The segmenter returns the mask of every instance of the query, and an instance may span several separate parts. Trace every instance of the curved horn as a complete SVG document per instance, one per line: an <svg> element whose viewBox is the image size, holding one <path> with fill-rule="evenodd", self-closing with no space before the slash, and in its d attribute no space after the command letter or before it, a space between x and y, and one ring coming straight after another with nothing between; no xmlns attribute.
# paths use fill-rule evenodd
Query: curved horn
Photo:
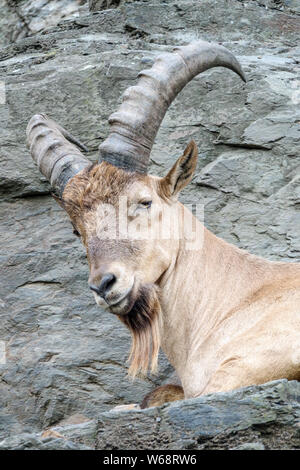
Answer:
<svg viewBox="0 0 300 470"><path fill-rule="evenodd" d="M89 150L63 128L50 119L44 114L39 114L32 117L26 129L27 139L27 144L30 150L33 159L36 163L40 171L51 184L58 196L61 197L66 183L76 174L83 169L91 165L91 161L87 160L74 144L86 151Z"/></svg>
<svg viewBox="0 0 300 470"><path fill-rule="evenodd" d="M152 147L154 140L166 111L174 99L187 83L200 73L210 68L221 66L231 69L235 72L246 82L245 76L239 63L232 53L222 46L204 41L198 41L187 46L175 48L173 53L168 53L158 56L152 68L140 72L138 84L129 88L124 93L122 103L118 111L112 114L109 118L111 128L109 136L99 147L100 152L99 161L104 160L114 165L128 170L146 173Z"/></svg>

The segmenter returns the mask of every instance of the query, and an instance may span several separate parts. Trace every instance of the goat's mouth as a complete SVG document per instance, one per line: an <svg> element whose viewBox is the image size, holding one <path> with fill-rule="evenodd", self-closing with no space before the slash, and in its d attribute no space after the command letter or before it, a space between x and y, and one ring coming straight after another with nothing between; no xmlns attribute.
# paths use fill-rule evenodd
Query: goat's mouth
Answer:
<svg viewBox="0 0 300 470"><path fill-rule="evenodd" d="M129 313L132 309L135 303L138 289L136 283L135 281L130 289L123 295L121 299L116 301L115 303L109 303L108 306L108 310L112 313L118 315L125 315Z"/></svg>
<svg viewBox="0 0 300 470"><path fill-rule="evenodd" d="M128 313L132 308L135 302L135 298L134 298L129 294L128 293L125 297L116 303L109 305L108 310L114 314L119 315L124 315Z"/></svg>

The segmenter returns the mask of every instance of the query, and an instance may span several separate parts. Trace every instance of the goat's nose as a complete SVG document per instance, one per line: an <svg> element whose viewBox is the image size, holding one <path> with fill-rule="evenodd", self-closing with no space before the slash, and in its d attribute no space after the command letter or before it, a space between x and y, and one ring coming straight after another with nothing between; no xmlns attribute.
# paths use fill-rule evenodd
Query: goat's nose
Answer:
<svg viewBox="0 0 300 470"><path fill-rule="evenodd" d="M93 284L89 284L90 289L97 293L99 296L105 299L105 297L107 293L116 281L116 276L111 273L107 273L102 276L101 283L97 286Z"/></svg>

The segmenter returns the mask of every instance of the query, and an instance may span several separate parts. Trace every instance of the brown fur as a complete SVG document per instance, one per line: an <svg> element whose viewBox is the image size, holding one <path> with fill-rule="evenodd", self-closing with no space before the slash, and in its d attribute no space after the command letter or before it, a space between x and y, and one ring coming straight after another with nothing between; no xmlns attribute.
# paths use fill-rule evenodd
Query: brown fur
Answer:
<svg viewBox="0 0 300 470"><path fill-rule="evenodd" d="M93 214L93 211L99 203L111 204L113 205L117 203L120 194L125 191L127 186L131 185L133 181L141 179L141 175L121 170L106 162L102 162L82 171L70 180L65 189L63 195L62 204L63 208L67 211L73 223L83 238L83 243L86 245L87 233L90 229L88 221L94 219L87 216Z"/></svg>
<svg viewBox="0 0 300 470"><path fill-rule="evenodd" d="M133 172L127 172L115 167L107 162L102 162L82 171L70 180L65 189L63 195L63 200L65 204L65 208L68 212L70 216L78 216L82 217L82 211L91 209L100 202L113 204L117 202L119 196L126 188L130 184L135 180L144 179L145 177Z"/></svg>
<svg viewBox="0 0 300 470"><path fill-rule="evenodd" d="M129 258L137 254L139 244L137 241L134 246L127 241L119 240L99 240L95 235L95 208L101 203L117 204L119 196L135 181L142 180L147 180L147 176L143 176L118 169L105 162L103 162L79 173L69 182L64 192L61 204L68 213L75 229L81 234L82 240L87 249L89 264L98 263L108 252L110 260L121 256ZM119 319L128 327L132 335L132 344L129 358L130 364L129 373L133 378L139 373L143 374L147 373L149 363L152 372L156 371L160 342L160 334L161 312L156 285L142 285L132 308L126 315L119 315Z"/></svg>
<svg viewBox="0 0 300 470"><path fill-rule="evenodd" d="M155 372L157 368L158 355L160 347L160 331L161 311L157 291L157 287L150 285L143 285L140 291L137 299L133 307L129 313L125 315L119 315L119 319L128 327L132 335L132 344L129 359L131 363L129 369L129 374L133 377L139 373L146 374L148 370L149 361L151 365L151 371Z"/></svg>
<svg viewBox="0 0 300 470"><path fill-rule="evenodd" d="M178 159L174 165L168 173L165 178L162 179L160 183L160 189L163 194L166 198L174 197L183 187L187 185L192 178L197 164L198 150L195 142L192 140L188 145L185 150L182 156Z"/></svg>
<svg viewBox="0 0 300 470"><path fill-rule="evenodd" d="M219 392L281 378L296 379L300 377L299 331L300 264L271 262L250 254L221 240L203 227L197 219L193 218L200 244L198 248L190 250L186 247L185 216L191 213L175 199L176 193L191 180L198 152L194 144L190 144L166 177L162 178L125 172L106 163L102 163L80 173L70 180L63 195L63 206L68 212L86 247L90 269L90 284L99 283L105 273L114 273L116 284L104 297L94 295L98 305L117 315L130 330L133 338L130 360L129 374L146 373L150 361L152 371L156 368L159 343L180 377L185 397L195 397L205 394ZM128 237L123 240L98 238L97 223L102 217L97 211L101 202L117 205L120 195L128 196L132 202L150 198L154 203L151 209L151 227L158 228L160 212L156 208L167 210L169 215L176 214L180 235L179 239L149 238L141 241ZM132 221L137 216L149 223L148 213L144 211L126 217ZM159 390L147 402L158 403ZM161 396L167 395L167 389L161 389Z"/></svg>
<svg viewBox="0 0 300 470"><path fill-rule="evenodd" d="M172 384L168 384L156 388L146 395L140 405L141 410L149 407L160 406L165 403L170 402L181 400L184 398L184 394L182 386Z"/></svg>

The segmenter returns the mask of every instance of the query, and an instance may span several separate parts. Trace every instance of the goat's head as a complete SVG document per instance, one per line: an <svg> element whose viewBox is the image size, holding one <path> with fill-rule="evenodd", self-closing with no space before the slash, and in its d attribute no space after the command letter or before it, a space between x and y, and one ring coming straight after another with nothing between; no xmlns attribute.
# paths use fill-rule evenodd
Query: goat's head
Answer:
<svg viewBox="0 0 300 470"><path fill-rule="evenodd" d="M169 106L178 93L194 76L212 67L223 66L232 69L245 80L241 67L233 55L221 46L200 41L159 57L151 69L141 72L138 84L125 92L120 109L110 117L111 132L108 137L100 146L99 163L93 166L71 142L84 149L82 145L66 131L45 115L37 115L32 118L27 129L28 142L32 155L40 170L52 184L58 200L70 217L75 230L86 247L90 270L89 285L93 292L98 305L115 314L130 328L133 338L130 373L146 372L150 355L152 369L155 369L160 342L161 317L158 286L162 277L170 266L178 247L179 240L174 238L171 244L169 238L162 235L162 231L171 233L175 214L180 206L176 201L177 194L191 179L196 165L197 155L197 145L192 141L165 177L160 178L146 174L152 145L161 122Z"/></svg>

